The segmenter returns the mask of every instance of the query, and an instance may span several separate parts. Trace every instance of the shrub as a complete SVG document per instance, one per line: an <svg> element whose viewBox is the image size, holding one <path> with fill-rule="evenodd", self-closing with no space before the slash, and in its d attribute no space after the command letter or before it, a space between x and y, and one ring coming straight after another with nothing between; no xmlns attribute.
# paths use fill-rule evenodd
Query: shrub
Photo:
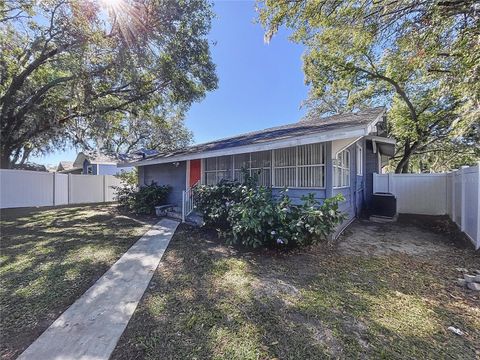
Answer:
<svg viewBox="0 0 480 360"><path fill-rule="evenodd" d="M199 185L195 188L194 195L197 209L203 214L203 218L206 226L217 229L219 231L224 232L231 227L227 219L229 206L241 198L241 191L239 183L223 180L216 185L211 186L205 185Z"/></svg>
<svg viewBox="0 0 480 360"><path fill-rule="evenodd" d="M138 188L133 186L127 182L123 182L122 186L116 187L116 196L120 206L129 211L139 214L153 214L155 206L166 204L167 197L171 189L169 185L159 186L152 182L152 184Z"/></svg>
<svg viewBox="0 0 480 360"><path fill-rule="evenodd" d="M337 226L345 217L339 210L338 203L344 200L341 194L329 199L325 199L321 205L312 194L302 197L302 205L293 205L285 190L278 201L272 196L271 190L264 187L257 187L249 177L243 184L228 182L222 182L214 186L201 186L196 190L197 202L197 208L203 213L205 225L217 229L219 235L226 238L229 243L239 244L250 247L269 246L306 246L327 239Z"/></svg>

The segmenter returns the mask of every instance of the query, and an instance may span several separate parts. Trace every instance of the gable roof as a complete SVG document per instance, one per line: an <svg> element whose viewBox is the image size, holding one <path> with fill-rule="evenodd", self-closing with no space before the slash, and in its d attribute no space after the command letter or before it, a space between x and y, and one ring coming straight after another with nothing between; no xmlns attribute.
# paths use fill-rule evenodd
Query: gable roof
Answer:
<svg viewBox="0 0 480 360"><path fill-rule="evenodd" d="M69 170L73 168L73 161L60 161L58 166L57 167L57 171L60 171Z"/></svg>
<svg viewBox="0 0 480 360"><path fill-rule="evenodd" d="M329 117L301 121L294 123L251 132L210 142L190 146L186 148L168 153L162 153L145 160L127 164L130 165L142 165L184 160L193 157L190 155L201 154L206 155L203 157L217 156L222 152L226 152L236 148L243 149L259 145L258 148L265 144L275 143L280 144L284 140L316 137L316 142L323 141L333 140L335 131L341 139L348 137L337 133L345 133L351 130L363 130L381 120L385 112L385 107L378 107L365 110L360 112L329 116ZM314 135L321 135L319 134L330 135L322 139ZM360 136L367 135L368 131ZM313 138L309 143L315 142Z"/></svg>

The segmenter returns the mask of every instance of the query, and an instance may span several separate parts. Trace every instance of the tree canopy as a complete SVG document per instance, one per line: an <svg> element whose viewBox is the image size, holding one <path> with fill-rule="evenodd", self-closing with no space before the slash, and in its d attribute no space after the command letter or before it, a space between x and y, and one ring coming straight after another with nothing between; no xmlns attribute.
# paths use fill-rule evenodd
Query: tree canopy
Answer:
<svg viewBox="0 0 480 360"><path fill-rule="evenodd" d="M217 80L207 38L213 13L207 0L14 0L2 0L0 4L0 105L0 167L9 167L34 152L42 152L69 144L88 148L94 141L111 150L146 144L175 146L189 140L189 134L183 126L183 114L193 102L202 98L206 92L216 88ZM155 143L161 139L166 140L166 144Z"/></svg>
<svg viewBox="0 0 480 360"><path fill-rule="evenodd" d="M265 38L268 42L281 25L285 25L293 29L292 40L305 44L307 50L304 56L304 70L307 83L311 85L310 99L306 102L310 108L309 117L354 110L371 105L387 105L389 109L389 131L398 141L395 165L396 172L406 172L415 167L430 165L433 170L443 170L480 159L479 133L480 127L480 9L474 0L449 1L421 0L368 1L344 0L288 0L282 1L266 0L259 2L259 17L266 30ZM438 161L449 157L449 162Z"/></svg>

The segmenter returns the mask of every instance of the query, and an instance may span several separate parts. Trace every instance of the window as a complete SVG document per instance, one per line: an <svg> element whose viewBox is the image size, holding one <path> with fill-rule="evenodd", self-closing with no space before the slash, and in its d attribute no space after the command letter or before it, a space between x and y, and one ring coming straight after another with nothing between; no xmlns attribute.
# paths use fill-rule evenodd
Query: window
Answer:
<svg viewBox="0 0 480 360"><path fill-rule="evenodd" d="M333 166L334 180L333 185L338 188L341 187L346 187L350 186L350 150L344 150L338 154L336 160L335 158Z"/></svg>
<svg viewBox="0 0 480 360"><path fill-rule="evenodd" d="M361 145L359 144L357 144L356 159L356 167L357 175L363 176L363 149Z"/></svg>
<svg viewBox="0 0 480 360"><path fill-rule="evenodd" d="M322 143L305 145L289 148L274 150L274 186L281 187L319 188L324 188L324 147Z"/></svg>
<svg viewBox="0 0 480 360"><path fill-rule="evenodd" d="M297 158L296 153L297 147L292 147L288 148L274 150L274 186L281 187L296 187L296 162Z"/></svg>
<svg viewBox="0 0 480 360"><path fill-rule="evenodd" d="M233 179L237 181L243 181L243 170L245 170L252 176L257 176L259 185L264 186L287 187L312 188L324 188L325 160L324 144L319 143L315 144L305 145L287 148L226 156L215 158L208 158L204 160L204 184L211 185L218 183L222 179Z"/></svg>
<svg viewBox="0 0 480 360"><path fill-rule="evenodd" d="M263 152L258 152L234 155L233 157L234 165L234 180L243 181L244 177L243 170L245 170L252 176L257 176L258 180L258 184L262 186L271 186L271 151L261 151Z"/></svg>
<svg viewBox="0 0 480 360"><path fill-rule="evenodd" d="M209 185L213 185L217 184L220 180L225 179L231 179L232 168L231 165L231 156L222 156L220 157L209 158L205 159L205 184Z"/></svg>
<svg viewBox="0 0 480 360"><path fill-rule="evenodd" d="M87 174L91 175L92 173L93 175L93 165L88 165L87 168Z"/></svg>

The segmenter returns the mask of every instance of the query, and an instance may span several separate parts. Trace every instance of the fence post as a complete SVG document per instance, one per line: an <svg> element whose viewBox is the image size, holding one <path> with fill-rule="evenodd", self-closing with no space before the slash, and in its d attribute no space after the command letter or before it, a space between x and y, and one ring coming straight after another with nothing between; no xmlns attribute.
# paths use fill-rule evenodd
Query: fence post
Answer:
<svg viewBox="0 0 480 360"><path fill-rule="evenodd" d="M476 249L480 249L480 162L478 162L477 167L477 208L476 206L477 212L477 230L476 245Z"/></svg>
<svg viewBox="0 0 480 360"><path fill-rule="evenodd" d="M182 222L185 222L185 206L186 192L184 191L182 191Z"/></svg>
<svg viewBox="0 0 480 360"><path fill-rule="evenodd" d="M56 172L53 172L52 174L53 178L53 182L52 180L53 186L53 198L52 200L53 206L56 206L56 191L55 187L56 183Z"/></svg>
<svg viewBox="0 0 480 360"><path fill-rule="evenodd" d="M69 173L68 175L67 188L67 203L70 204L71 202L71 178L72 174Z"/></svg>
<svg viewBox="0 0 480 360"><path fill-rule="evenodd" d="M103 179L103 201L105 204L106 200L106 175L102 175Z"/></svg>
<svg viewBox="0 0 480 360"><path fill-rule="evenodd" d="M394 194L394 180L393 173L388 173L388 192L392 194Z"/></svg>
<svg viewBox="0 0 480 360"><path fill-rule="evenodd" d="M463 165L460 170L461 178L461 214L461 231L465 231L466 223L466 217L465 215L466 211L465 206L466 208L465 193L465 180L464 171L465 167Z"/></svg>

